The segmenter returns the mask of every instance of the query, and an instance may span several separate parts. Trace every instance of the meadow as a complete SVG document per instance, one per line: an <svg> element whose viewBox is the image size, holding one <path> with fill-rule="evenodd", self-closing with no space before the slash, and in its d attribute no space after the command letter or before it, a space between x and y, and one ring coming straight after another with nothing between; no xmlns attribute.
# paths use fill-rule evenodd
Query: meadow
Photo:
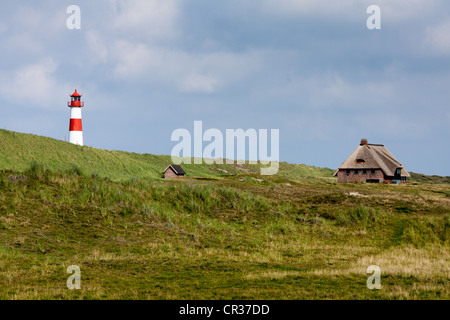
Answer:
<svg viewBox="0 0 450 320"><path fill-rule="evenodd" d="M417 174L410 183L402 185L366 184L337 184L331 169L281 163L279 175L260 177L258 165L193 165L184 167L189 174L183 179L163 180L160 173L170 162L170 157L103 150L76 146L58 140L0 130L0 299L449 299L449 275L450 185L445 177L430 177ZM369 290L366 285L368 265L378 265L381 269L381 290ZM81 290L68 290L66 268L75 264L81 268Z"/></svg>

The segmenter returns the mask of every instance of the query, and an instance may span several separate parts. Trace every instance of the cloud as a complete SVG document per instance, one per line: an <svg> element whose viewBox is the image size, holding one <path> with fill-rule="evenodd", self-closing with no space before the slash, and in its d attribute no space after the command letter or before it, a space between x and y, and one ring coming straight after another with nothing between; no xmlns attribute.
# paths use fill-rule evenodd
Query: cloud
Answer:
<svg viewBox="0 0 450 320"><path fill-rule="evenodd" d="M355 4L361 3L361 1L355 0L343 0L339 1L319 0L312 1L306 0L286 0L282 1L272 0L264 0L261 2L263 10L268 13L288 15L311 14L325 14L327 15L331 13L337 16L339 14L348 12L349 8L355 7Z"/></svg>
<svg viewBox="0 0 450 320"><path fill-rule="evenodd" d="M149 49L145 44L134 44L124 40L117 40L113 46L112 52L116 61L116 64L114 68L114 74L119 77L127 79L138 78L146 74L148 70L147 70L152 60L154 61L152 54Z"/></svg>
<svg viewBox="0 0 450 320"><path fill-rule="evenodd" d="M388 144L391 139L416 142L419 137L432 148L440 148L435 142L447 137L450 118L448 111L449 91L450 28L447 15L448 0L379 0L375 3L371 0L284 0L229 0L220 2L168 0L117 0L79 1L82 14L81 30L68 30L66 26L66 4L58 4L54 1L34 2L28 0L23 3L5 3L0 14L0 36L3 42L0 57L0 99L3 104L5 126L23 124L21 129L30 125L23 116L39 119L31 131L60 136L67 133L67 101L75 86L84 92L83 99L86 103L86 123L92 122L92 130L103 133L111 121L123 124L120 132L130 138L112 141L100 134L90 136L95 145L138 152L167 152L167 140L163 139L139 142L139 137L166 132L173 126L199 119L230 127L280 128L282 141L301 140L294 148L287 146L282 160L302 162L305 145L309 144L310 163L322 160L323 166L336 161L313 141L329 141L331 145L348 138L377 135ZM370 31L366 29L367 7L373 4L380 5L382 31ZM181 111L185 116L170 125L158 122L155 113ZM62 112L61 127L50 128L59 116L56 112ZM450 153L446 152L442 159L442 173L445 169ZM124 102L127 106L127 113L122 113ZM104 108L108 109L106 122Z"/></svg>
<svg viewBox="0 0 450 320"><path fill-rule="evenodd" d="M199 92L210 93L214 92L218 84L218 79L210 76L206 76L199 74L195 74L188 76L182 81L181 86L182 91L189 92Z"/></svg>
<svg viewBox="0 0 450 320"><path fill-rule="evenodd" d="M426 35L426 43L433 49L435 53L447 55L450 55L450 19L438 25L427 28Z"/></svg>
<svg viewBox="0 0 450 320"><path fill-rule="evenodd" d="M11 29L17 31L22 30L35 36L44 39L50 39L58 34L61 35L67 30L65 20L67 16L65 12L66 7L62 6L62 10L58 10L54 7L49 7L44 10L36 10L36 8L32 6L19 6L17 10L9 17L7 17L7 21L12 25Z"/></svg>
<svg viewBox="0 0 450 320"><path fill-rule="evenodd" d="M355 124L352 129L357 129L365 135L372 136L376 136L385 139L414 140L420 139L426 137L428 137L433 130L427 123L428 121L432 121L432 117L425 115L416 115L412 117L406 117L402 114L397 113L387 114L383 111L379 112L373 112L365 114L354 115L352 118Z"/></svg>
<svg viewBox="0 0 450 320"><path fill-rule="evenodd" d="M411 20L415 19L415 23L422 18L426 18L429 22L429 16L434 15L441 10L445 10L448 6L448 0L430 0L426 1L418 0L398 0L394 1L388 0L381 0L373 4L379 5L382 11L382 15L388 19L393 22L401 23L405 23L404 19L405 20ZM368 2L374 2L369 0Z"/></svg>
<svg viewBox="0 0 450 320"><path fill-rule="evenodd" d="M398 82L391 79L378 80L369 78L363 78L357 79L343 75L336 71L335 72L313 75L308 77L295 75L288 79L280 79L270 85L270 83L266 84L267 89L256 93L269 105L281 105L290 110L294 108L319 112L335 113L339 110L344 113L353 112L361 112L368 109L387 110L395 99L398 88ZM274 112L281 112L277 108Z"/></svg>
<svg viewBox="0 0 450 320"><path fill-rule="evenodd" d="M353 82L344 79L338 75L327 75L325 76L319 76L308 79L305 85L308 92L308 106L315 108L325 108L329 109L338 107L340 110L351 109L364 109L375 106L380 109L387 106L387 102L392 96L394 92L395 83L383 81L370 81Z"/></svg>
<svg viewBox="0 0 450 320"><path fill-rule="evenodd" d="M92 61L97 62L105 63L107 60L108 54L108 50L101 37L97 32L90 30L86 32L86 39L90 53L89 57L90 57Z"/></svg>
<svg viewBox="0 0 450 320"><path fill-rule="evenodd" d="M62 95L66 93L67 88L52 77L57 69L58 64L54 62L50 57L38 63L22 67L3 76L0 80L0 95L5 99L11 102L21 104L26 104L31 107L36 106L49 109L60 108Z"/></svg>
<svg viewBox="0 0 450 320"><path fill-rule="evenodd" d="M131 32L139 34L144 34L156 39L166 39L169 37L174 37L177 33L177 28L178 6L179 0L174 0L118 0L113 2L115 11L117 15L114 25L116 29L126 32Z"/></svg>
<svg viewBox="0 0 450 320"><path fill-rule="evenodd" d="M15 6L11 5L9 9L7 6L2 7L0 27L0 34L2 38L2 61L9 59L18 61L12 65L23 64L20 59L24 57L32 59L35 61L42 58L59 54L54 50L58 45L66 40L67 33L65 9L65 6L52 7L42 3L40 9L29 5L23 5L22 3Z"/></svg>
<svg viewBox="0 0 450 320"><path fill-rule="evenodd" d="M240 80L259 69L264 59L264 53L250 51L242 53L219 52L207 53L191 53L181 50L171 50L159 47L151 47L143 43L136 44L121 40L116 42L113 51L115 55L116 63L114 69L114 74L122 79L133 80L151 79L171 87L178 91L185 92L213 93L228 85Z"/></svg>
<svg viewBox="0 0 450 320"><path fill-rule="evenodd" d="M265 13L277 15L292 16L306 15L316 17L325 17L330 20L336 20L355 21L360 20L365 21L368 16L366 12L367 7L374 4L378 5L381 9L382 19L386 18L391 21L399 22L406 19L411 19L431 13L439 6L444 6L445 1L441 0L431 0L427 1L417 0L398 0L394 1L388 0L380 0L374 3L374 0L342 0L338 1L330 0L285 0L281 1L275 0L261 0L261 7Z"/></svg>

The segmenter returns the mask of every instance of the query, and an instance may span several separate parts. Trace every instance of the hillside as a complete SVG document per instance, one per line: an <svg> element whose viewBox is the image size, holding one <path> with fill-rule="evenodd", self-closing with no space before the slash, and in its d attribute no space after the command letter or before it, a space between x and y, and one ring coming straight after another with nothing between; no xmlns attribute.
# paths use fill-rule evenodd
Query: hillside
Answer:
<svg viewBox="0 0 450 320"><path fill-rule="evenodd" d="M188 166L190 176L179 180L161 180L159 174L170 157L137 154L80 147L52 139L4 131L0 132L0 299L444 299L449 300L450 198L450 184L413 182L405 185L363 184L337 184L331 170L283 163L281 174L273 176L259 176L256 167L244 166ZM366 287L367 267L374 264L381 267L381 290L370 290ZM81 268L81 290L67 290L67 268L72 264Z"/></svg>
<svg viewBox="0 0 450 320"><path fill-rule="evenodd" d="M410 172L411 176L410 181L414 181L426 183L441 184L450 184L450 176L442 177L443 176L433 175L426 175L418 173Z"/></svg>
<svg viewBox="0 0 450 320"><path fill-rule="evenodd" d="M6 169L16 171L24 171L30 168L36 162L50 170L57 170L78 169L87 174L95 174L101 177L107 177L113 180L123 180L133 178L140 178L161 179L161 173L171 162L170 156L164 155L141 154L119 151L113 151L98 149L86 146L78 146L62 141L45 137L9 131L0 129L0 169ZM259 165L230 165L224 164L216 165L191 165L185 164L183 165L189 177L217 177L241 173L259 173ZM281 162L278 176L287 177L294 180L308 178L322 178L331 179L333 171L330 169L313 167L304 165L298 165Z"/></svg>

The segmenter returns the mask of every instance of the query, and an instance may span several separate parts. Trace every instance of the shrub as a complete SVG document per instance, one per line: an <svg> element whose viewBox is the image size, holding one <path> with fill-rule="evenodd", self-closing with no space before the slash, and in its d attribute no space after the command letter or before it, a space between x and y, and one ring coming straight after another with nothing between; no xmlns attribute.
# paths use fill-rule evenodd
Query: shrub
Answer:
<svg viewBox="0 0 450 320"><path fill-rule="evenodd" d="M31 176L37 177L37 178L41 179L48 175L48 170L40 163L36 161L33 161L30 166L28 170L25 171L25 174Z"/></svg>
<svg viewBox="0 0 450 320"><path fill-rule="evenodd" d="M338 224L343 225L359 225L365 227L371 223L377 222L382 215L380 210L369 207L361 206L350 208L346 209L348 210L338 212L336 219Z"/></svg>
<svg viewBox="0 0 450 320"><path fill-rule="evenodd" d="M438 245L443 245L449 242L450 224L450 216L446 216L440 218L428 217L406 220L403 221L397 235L403 244L411 244L417 247L422 247L429 244Z"/></svg>

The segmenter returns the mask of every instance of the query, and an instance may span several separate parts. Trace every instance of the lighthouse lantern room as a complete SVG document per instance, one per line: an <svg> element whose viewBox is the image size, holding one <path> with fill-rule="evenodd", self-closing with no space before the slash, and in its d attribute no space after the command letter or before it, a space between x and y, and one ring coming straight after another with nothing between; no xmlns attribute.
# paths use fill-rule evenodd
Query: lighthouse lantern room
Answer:
<svg viewBox="0 0 450 320"><path fill-rule="evenodd" d="M69 133L69 142L78 145L83 146L82 120L81 113L81 108L84 107L84 102L81 102L81 96L75 88L75 92L71 96L71 101L67 103L71 110L70 118Z"/></svg>

